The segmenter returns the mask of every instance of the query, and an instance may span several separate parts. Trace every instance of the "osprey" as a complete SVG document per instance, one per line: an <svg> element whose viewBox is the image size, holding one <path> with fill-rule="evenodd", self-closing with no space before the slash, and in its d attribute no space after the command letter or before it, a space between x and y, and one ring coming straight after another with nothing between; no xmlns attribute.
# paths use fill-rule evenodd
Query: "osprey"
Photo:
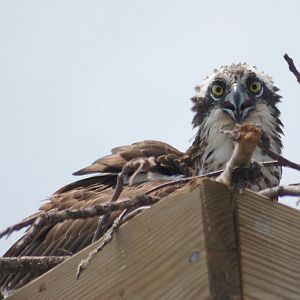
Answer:
<svg viewBox="0 0 300 300"><path fill-rule="evenodd" d="M74 182L55 192L47 203L41 206L40 211L36 215L46 212L53 212L68 209L77 209L107 202L111 199L117 179L118 174L126 163L137 158L154 158L154 163L146 170L141 171L131 186L126 185L121 196L125 198L139 195L164 181L180 177L203 174L224 168L234 149L234 142L225 135L220 134L221 130L233 130L236 124L252 123L259 124L270 140L270 150L280 154L282 146L281 137L283 126L279 118L280 113L276 105L280 102L280 97L277 93L278 89L273 84L271 77L246 64L234 64L230 66L224 66L205 79L203 83L196 87L196 94L192 99L195 114L192 123L198 130L192 145L186 152L182 152L165 143L158 141L145 141L126 146L117 147L111 151L111 155L96 160L93 164L73 174L78 175L97 174L87 178ZM12 246L5 255L6 257L27 256L58 256L74 254L92 243L93 237L98 225L99 217L84 219L70 220L54 225L46 225L42 227L31 243L22 247ZM281 177L281 168L277 166L262 167L263 176L248 187L255 191L278 185ZM0 284L3 290L17 289L40 274L13 274L0 276ZM258 162L271 160L261 149L257 148L252 159ZM162 189L156 192L155 196L162 197L173 190ZM110 225L114 221L112 216L110 221Z"/></svg>

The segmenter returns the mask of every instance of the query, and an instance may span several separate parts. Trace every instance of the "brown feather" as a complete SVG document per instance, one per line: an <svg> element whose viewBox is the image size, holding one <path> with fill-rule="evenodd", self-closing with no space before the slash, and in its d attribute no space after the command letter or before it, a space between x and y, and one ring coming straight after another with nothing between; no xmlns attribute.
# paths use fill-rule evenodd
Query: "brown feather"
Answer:
<svg viewBox="0 0 300 300"><path fill-rule="evenodd" d="M109 173L116 174L120 172L125 164L131 160L138 157L160 157L171 154L175 157L178 158L184 155L184 153L165 143L158 141L148 140L144 141L125 146L118 147L111 150L112 154L101 158L97 160L89 166L82 169L72 174L75 175L85 175L95 173ZM164 166L158 164L157 167L162 167L167 169L169 165L164 164ZM178 175L182 171L177 170Z"/></svg>

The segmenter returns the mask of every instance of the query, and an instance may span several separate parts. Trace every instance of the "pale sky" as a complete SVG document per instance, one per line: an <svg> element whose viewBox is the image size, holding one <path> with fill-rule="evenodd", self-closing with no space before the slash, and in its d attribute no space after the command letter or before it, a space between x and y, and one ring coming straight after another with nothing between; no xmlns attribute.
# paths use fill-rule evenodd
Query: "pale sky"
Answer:
<svg viewBox="0 0 300 300"><path fill-rule="evenodd" d="M165 141L182 150L187 149L194 134L191 124L192 115L190 98L194 95L194 87L216 68L231 63L245 62L271 74L283 98L280 108L285 129L283 154L290 159L299 162L300 143L299 138L300 87L288 69L282 55L286 52L300 65L299 15L300 1L263 1L213 0L207 1L177 0L153 1L130 0L108 1L41 1L2 1L0 3L0 122L1 144L0 152L1 178L0 184L1 194L0 226L1 230L35 212L44 200L62 186L76 179L71 174L102 156L107 155L112 147L147 139L155 139ZM283 183L299 183L299 173L284 169ZM21 235L14 234L7 240L0 240L0 255ZM295 205L295 200L287 200L288 205Z"/></svg>

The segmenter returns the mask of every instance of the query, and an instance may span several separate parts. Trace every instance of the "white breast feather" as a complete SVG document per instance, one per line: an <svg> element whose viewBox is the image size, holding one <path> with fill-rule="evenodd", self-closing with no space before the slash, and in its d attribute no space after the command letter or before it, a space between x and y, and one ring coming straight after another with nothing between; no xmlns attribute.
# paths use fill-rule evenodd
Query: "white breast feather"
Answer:
<svg viewBox="0 0 300 300"><path fill-rule="evenodd" d="M206 141L206 146L204 149L202 157L202 166L200 166L199 176L200 175L219 169L224 168L226 163L230 158L233 152L234 146L234 141L220 133L221 130L231 130L234 128L235 124L230 117L225 114L220 108L216 109L212 110L206 120L202 123L200 131L201 133L201 140ZM245 121L245 123L253 123L261 126L270 139L270 146L273 151L280 154L280 149L273 137L279 137L279 134L276 130L276 121L272 114L271 108L263 103L257 103L255 110L250 113L248 118ZM261 149L257 148L253 156L253 161L260 162L272 160L269 156L263 155ZM276 167L264 168L262 171L265 176L272 179L271 173L275 170L279 172L281 178L281 169ZM275 177L272 185L278 184L278 183ZM213 154L209 155L212 152L213 150Z"/></svg>

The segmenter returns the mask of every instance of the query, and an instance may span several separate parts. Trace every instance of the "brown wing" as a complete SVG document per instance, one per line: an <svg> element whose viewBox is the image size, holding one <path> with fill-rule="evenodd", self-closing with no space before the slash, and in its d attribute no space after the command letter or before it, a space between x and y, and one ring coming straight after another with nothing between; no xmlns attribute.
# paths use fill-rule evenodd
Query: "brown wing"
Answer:
<svg viewBox="0 0 300 300"><path fill-rule="evenodd" d="M108 202L112 196L116 182L116 175L122 168L124 164L132 159L139 157L149 157L154 156L156 159L155 171L164 174L187 174L189 167L188 158L181 152L167 144L155 141L144 141L133 145L120 147L113 149L111 155L99 159L90 166L75 173L77 175L83 175L93 173L102 173L101 175L92 177L77 181L66 186L55 192L49 201L40 207L40 213L52 211L60 211L66 209L77 209ZM41 229L31 243L24 248L17 248L15 243L4 256L30 256L71 255L81 250L91 244L98 222L98 217L86 219L69 220L53 226L46 226ZM0 277L0 286L11 288L18 288L39 275L25 274L19 274ZM131 197L140 194L162 182L160 181L149 181L137 184L131 187L127 186L123 190L121 198ZM118 213L117 213L110 220L111 224L114 218Z"/></svg>
<svg viewBox="0 0 300 300"><path fill-rule="evenodd" d="M101 158L97 160L89 166L82 169L72 174L75 175L85 175L95 173L112 173L116 174L120 172L125 163L126 163L132 159L139 157L155 157L157 164L154 170L167 175L185 174L190 171L186 168L191 167L184 157L184 153L165 143L159 141L149 140L144 141L125 146L118 147L111 150L112 154ZM183 161L186 164L183 166Z"/></svg>

